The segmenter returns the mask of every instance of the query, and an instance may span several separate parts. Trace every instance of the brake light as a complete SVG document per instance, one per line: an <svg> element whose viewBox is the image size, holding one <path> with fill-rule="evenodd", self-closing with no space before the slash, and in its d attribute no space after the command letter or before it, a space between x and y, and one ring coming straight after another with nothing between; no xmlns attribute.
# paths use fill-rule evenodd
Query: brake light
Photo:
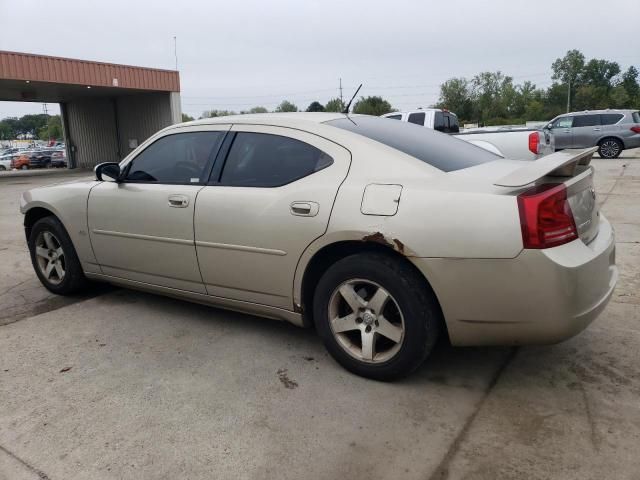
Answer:
<svg viewBox="0 0 640 480"><path fill-rule="evenodd" d="M528 147L531 152L535 154L539 154L539 143L540 141L538 132L532 132L529 136L528 143Z"/></svg>
<svg viewBox="0 0 640 480"><path fill-rule="evenodd" d="M634 132L635 133L636 133L640 134L640 126L637 125L630 128L630 130Z"/></svg>
<svg viewBox="0 0 640 480"><path fill-rule="evenodd" d="M577 230L573 216L567 197L567 192L565 184L544 184L528 190L517 197L524 248L533 249L541 249L553 247L568 243L578 238Z"/></svg>

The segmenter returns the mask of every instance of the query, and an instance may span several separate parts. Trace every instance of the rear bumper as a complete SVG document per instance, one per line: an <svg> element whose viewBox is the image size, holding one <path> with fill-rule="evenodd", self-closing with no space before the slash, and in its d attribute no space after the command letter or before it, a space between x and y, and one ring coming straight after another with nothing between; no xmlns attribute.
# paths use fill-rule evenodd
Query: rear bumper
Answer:
<svg viewBox="0 0 640 480"><path fill-rule="evenodd" d="M640 134L637 134L630 137L629 137L623 139L624 143L625 149L631 149L640 147Z"/></svg>
<svg viewBox="0 0 640 480"><path fill-rule="evenodd" d="M439 259L417 258L412 259L430 281L441 304L451 342L455 345L499 345L544 344L559 342L578 334L597 317L608 303L618 278L618 271L615 265L615 242L612 227L602 215L598 236L587 246L580 240L554 248L543 250L524 250L514 259Z"/></svg>

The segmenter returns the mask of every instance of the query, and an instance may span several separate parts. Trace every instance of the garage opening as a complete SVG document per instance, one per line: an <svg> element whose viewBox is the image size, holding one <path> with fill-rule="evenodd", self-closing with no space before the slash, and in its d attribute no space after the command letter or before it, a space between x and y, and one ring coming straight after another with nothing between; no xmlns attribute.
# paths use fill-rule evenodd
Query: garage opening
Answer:
<svg viewBox="0 0 640 480"><path fill-rule="evenodd" d="M180 90L179 73L174 71L14 52L0 51L0 101L37 102L52 106L51 114L59 110L63 144L68 168L91 168L101 162L121 160L132 150L154 133L167 126L181 121Z"/></svg>

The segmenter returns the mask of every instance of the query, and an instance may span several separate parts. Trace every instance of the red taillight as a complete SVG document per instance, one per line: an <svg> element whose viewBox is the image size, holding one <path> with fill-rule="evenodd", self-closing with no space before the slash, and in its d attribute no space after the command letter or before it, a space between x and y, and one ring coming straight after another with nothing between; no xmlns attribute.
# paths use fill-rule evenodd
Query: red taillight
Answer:
<svg viewBox="0 0 640 480"><path fill-rule="evenodd" d="M567 197L567 191L564 184L544 184L528 190L518 196L518 204L524 248L533 249L542 249L562 245L578 238L577 230L573 216Z"/></svg>
<svg viewBox="0 0 640 480"><path fill-rule="evenodd" d="M640 126L637 125L630 128L630 130L634 132L635 133L636 133L640 134Z"/></svg>
<svg viewBox="0 0 640 480"><path fill-rule="evenodd" d="M537 132L532 132L529 136L528 143L528 147L531 152L535 154L539 154L539 133Z"/></svg>

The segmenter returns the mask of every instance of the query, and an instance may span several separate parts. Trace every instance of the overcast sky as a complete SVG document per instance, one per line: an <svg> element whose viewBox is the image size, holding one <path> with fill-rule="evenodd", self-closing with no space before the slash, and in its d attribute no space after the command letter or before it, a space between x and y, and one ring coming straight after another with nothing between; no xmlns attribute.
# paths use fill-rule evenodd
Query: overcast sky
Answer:
<svg viewBox="0 0 640 480"><path fill-rule="evenodd" d="M336 1L332 0L240 0L122 1L56 0L0 0L0 49L170 69L175 67L173 36L177 36L178 66L181 78L182 110L196 117L206 109L247 109L258 104L271 109L287 98L303 109L313 100L326 101L338 95L338 83L341 76L347 98L362 81L361 95L383 95L398 109L425 107L437 101L440 82L455 76L472 76L481 71L500 70L520 82L529 79L542 88L551 84L551 62L575 47L587 56L618 61L624 69L633 63L640 68L640 48L638 44L640 0L555 0L455 0L451 1L369 0ZM42 104L0 102L0 117L42 112ZM49 111L58 112L57 106L49 104Z"/></svg>

